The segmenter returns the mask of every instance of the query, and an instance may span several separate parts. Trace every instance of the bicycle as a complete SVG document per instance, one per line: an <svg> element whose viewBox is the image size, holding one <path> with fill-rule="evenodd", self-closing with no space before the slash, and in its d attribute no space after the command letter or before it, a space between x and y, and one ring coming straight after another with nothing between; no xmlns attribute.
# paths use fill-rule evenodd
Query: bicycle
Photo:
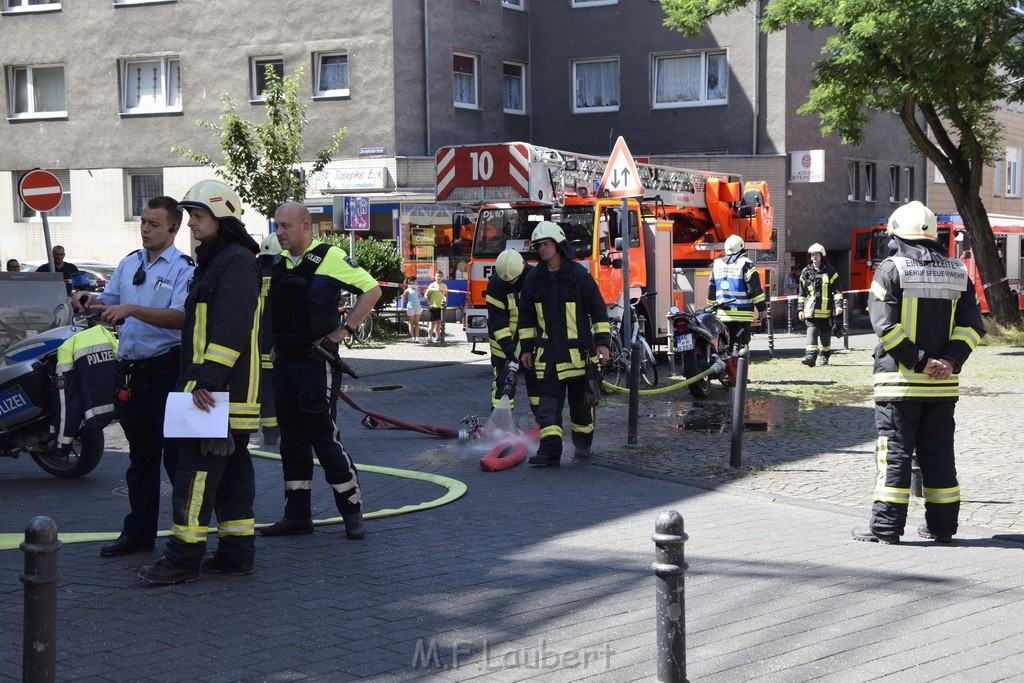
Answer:
<svg viewBox="0 0 1024 683"><path fill-rule="evenodd" d="M351 348L356 343L365 343L370 339L375 328L375 320L377 313L374 308L355 329L355 334L345 336L344 343L347 348ZM348 305L339 305L339 312L341 315L341 324L344 325L347 321L347 316L351 306L351 300Z"/></svg>
<svg viewBox="0 0 1024 683"><path fill-rule="evenodd" d="M609 349L609 360L605 366L604 372L605 380L618 386L625 386L629 375L630 359L630 350L632 343L638 341L640 357L639 373L641 382L648 387L656 386L659 379L656 360L652 349L644 336L645 318L637 315L635 303L630 299L630 315L633 322L630 347L624 346L622 338L621 318L613 316L609 318L611 334ZM653 292L641 296L645 297L654 296Z"/></svg>

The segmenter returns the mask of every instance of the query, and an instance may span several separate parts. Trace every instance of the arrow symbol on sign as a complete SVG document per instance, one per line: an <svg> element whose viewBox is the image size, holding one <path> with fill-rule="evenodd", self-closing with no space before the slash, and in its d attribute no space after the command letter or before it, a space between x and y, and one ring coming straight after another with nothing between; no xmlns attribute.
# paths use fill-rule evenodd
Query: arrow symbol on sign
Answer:
<svg viewBox="0 0 1024 683"><path fill-rule="evenodd" d="M628 169L614 169L612 174L611 185L614 187L625 186L629 184L629 178L630 174ZM621 174L621 183L620 180L620 172Z"/></svg>

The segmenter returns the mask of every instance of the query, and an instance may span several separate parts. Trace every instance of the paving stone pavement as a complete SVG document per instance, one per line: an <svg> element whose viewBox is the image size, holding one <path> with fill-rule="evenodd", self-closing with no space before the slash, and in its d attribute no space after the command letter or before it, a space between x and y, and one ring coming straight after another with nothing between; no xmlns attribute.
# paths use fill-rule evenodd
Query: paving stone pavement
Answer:
<svg viewBox="0 0 1024 683"><path fill-rule="evenodd" d="M746 433L743 470L728 471L729 435L672 427L718 416L721 408L695 410L689 398L644 399L639 447L627 449L623 399L608 399L599 410L597 459L586 463L565 456L562 467L482 473L477 462L486 444L466 446L404 431L364 429L357 412L342 407L338 424L357 463L443 475L466 483L467 494L445 507L369 521L367 539L352 543L339 525L320 526L314 535L257 540L257 571L250 577L204 575L199 582L164 588L145 588L134 572L159 554L101 559L96 543L66 543L60 552L58 681L619 681L656 679L652 532L659 512L675 508L685 517L687 674L693 681L1024 681L1020 511L1020 440L1011 422L1021 407L1014 379L1020 376L1021 353L1003 349L965 371L965 397L958 408L960 469L965 498L962 540L945 547L908 535L898 547L850 541L849 527L865 520L872 482L870 402L800 411L800 401L777 387L829 387L823 373L800 367L786 346L803 345L795 336L777 340L782 380L757 370L761 351L754 344L753 387L779 393L771 398L752 397L751 419L766 419L769 431ZM472 355L452 324L451 343L441 347L403 343L355 348L348 355L364 376L347 387L360 405L408 420L453 425L465 414L487 412L487 357ZM64 531L116 531L125 512L123 439L112 425L105 459L89 477L65 482L48 476L26 459L0 461L0 516L7 531L18 531L36 514L52 516ZM21 660L21 552L0 551L0 680L18 680ZM442 493L435 485L363 471L361 479L368 511L427 501ZM257 460L257 522L274 521L281 512L282 486L277 462ZM313 495L317 518L335 515L326 483L317 478ZM856 374L865 351L835 356L838 373ZM164 529L169 525L170 492L165 489Z"/></svg>

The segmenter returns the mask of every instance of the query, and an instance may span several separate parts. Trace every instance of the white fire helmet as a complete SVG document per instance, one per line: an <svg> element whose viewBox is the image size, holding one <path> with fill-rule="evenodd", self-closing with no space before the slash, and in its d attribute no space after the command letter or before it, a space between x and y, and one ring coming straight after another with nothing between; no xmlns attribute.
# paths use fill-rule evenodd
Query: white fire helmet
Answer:
<svg viewBox="0 0 1024 683"><path fill-rule="evenodd" d="M744 241L739 235L731 235L725 242L724 246L726 254L735 254L741 251L746 247Z"/></svg>
<svg viewBox="0 0 1024 683"><path fill-rule="evenodd" d="M524 259L520 253L511 249L506 249L497 257L495 266L498 277L505 282L513 282L520 277L524 269Z"/></svg>
<svg viewBox="0 0 1024 683"><path fill-rule="evenodd" d="M936 218L933 212L919 201L913 201L896 209L890 217L888 223L887 232L906 240L937 240Z"/></svg>
<svg viewBox="0 0 1024 683"><path fill-rule="evenodd" d="M819 243L814 243L808 248L807 252L810 256L810 254L819 253L823 258L826 254L826 249Z"/></svg>

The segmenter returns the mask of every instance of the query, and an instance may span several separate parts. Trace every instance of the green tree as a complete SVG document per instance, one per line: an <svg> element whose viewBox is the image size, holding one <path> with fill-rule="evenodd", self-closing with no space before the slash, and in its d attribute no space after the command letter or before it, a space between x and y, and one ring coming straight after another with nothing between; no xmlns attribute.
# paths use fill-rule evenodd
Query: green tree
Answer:
<svg viewBox="0 0 1024 683"><path fill-rule="evenodd" d="M221 95L226 110L221 114L219 124L200 119L195 123L218 136L223 154L223 164L217 163L211 156L174 145L172 149L193 161L215 169L217 175L237 192L242 200L254 207L269 219L281 203L293 199L301 202L305 196L305 174L295 172L303 149L303 131L308 121L306 114L308 106L301 103L298 95L305 67L300 65L293 76L279 76L269 63L266 67L266 88L263 93L266 113L265 121L253 122L239 115L229 95L225 93ZM341 128L316 155L309 175L319 173L333 157L347 130Z"/></svg>
<svg viewBox="0 0 1024 683"><path fill-rule="evenodd" d="M1017 299L1010 291L980 191L984 167L993 164L997 154L999 126L993 115L1001 102L1019 102L1024 94L1024 54L1019 37L1024 33L1024 17L1005 0L893 0L881 3L870 0L753 0L764 7L762 27L765 32L781 31L793 22L828 31L822 59L816 62L808 100L797 112L819 115L823 134L838 134L844 143L856 144L864 140L864 128L874 110L898 112L914 146L936 165L943 176L971 238L982 282L995 283L985 291L992 316L1004 325L1021 325ZM666 24L690 36L697 36L710 18L749 6L749 0L660 0L667 15Z"/></svg>
<svg viewBox="0 0 1024 683"><path fill-rule="evenodd" d="M402 257L395 245L370 237L355 240L354 260L358 265L366 270L379 282L402 283L405 277L402 268ZM375 307L381 309L393 303L400 295L402 290L395 287L382 287L382 294ZM319 238L323 241L339 247L348 252L349 248L348 235L343 233L332 233Z"/></svg>

